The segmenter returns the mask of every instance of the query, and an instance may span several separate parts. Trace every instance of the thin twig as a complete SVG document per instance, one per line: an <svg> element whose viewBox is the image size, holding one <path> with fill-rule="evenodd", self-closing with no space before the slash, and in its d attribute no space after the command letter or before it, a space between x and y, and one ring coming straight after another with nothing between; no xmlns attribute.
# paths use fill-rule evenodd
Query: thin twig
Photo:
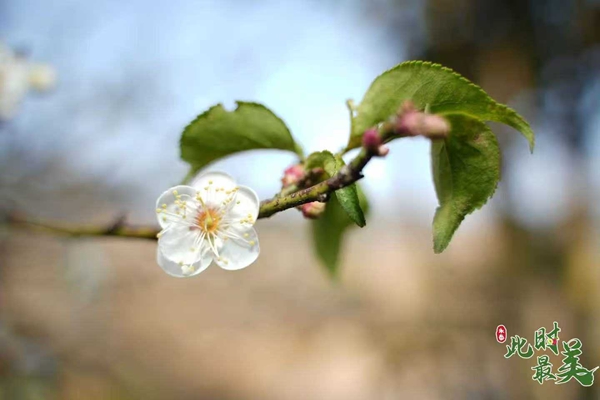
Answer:
<svg viewBox="0 0 600 400"><path fill-rule="evenodd" d="M15 226L19 226L40 231L62 234L75 237L86 236L111 236L118 237L139 238L156 240L156 236L159 231L153 227L135 227L125 225L122 217L116 222L105 228L91 227L71 227L64 225L56 225L28 220L13 216L8 218L8 223Z"/></svg>
<svg viewBox="0 0 600 400"><path fill-rule="evenodd" d="M302 181L302 185L293 186L285 188L273 198L261 202L258 219L267 218L279 212L307 203L315 201L326 202L329 198L331 193L348 186L363 178L362 171L371 159L378 154L375 150L362 147L358 155L333 176L309 187L298 189L300 187L312 184L319 171L312 171L310 177ZM105 228L91 227L77 228L47 224L19 218L13 216L8 222L13 225L20 225L30 228L78 237L83 236L108 236L149 239L155 240L159 230L153 227L134 227L125 225L123 217L119 219L109 227ZM392 127L385 123L379 129L383 144L388 141L394 136Z"/></svg>
<svg viewBox="0 0 600 400"><path fill-rule="evenodd" d="M281 211L314 201L321 201L331 193L354 183L363 177L362 170L375 154L362 147L360 152L349 164L345 166L335 175L326 180L309 187L284 196L278 196L261 202L258 218L267 218Z"/></svg>

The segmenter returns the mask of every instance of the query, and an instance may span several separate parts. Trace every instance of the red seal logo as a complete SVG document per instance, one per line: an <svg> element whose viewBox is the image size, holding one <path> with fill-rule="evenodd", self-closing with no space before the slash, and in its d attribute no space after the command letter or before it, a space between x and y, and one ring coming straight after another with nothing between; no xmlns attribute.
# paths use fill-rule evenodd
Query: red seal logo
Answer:
<svg viewBox="0 0 600 400"><path fill-rule="evenodd" d="M506 341L507 335L507 331L505 326L503 325L498 325L498 326L495 333L497 342L499 343L503 343Z"/></svg>

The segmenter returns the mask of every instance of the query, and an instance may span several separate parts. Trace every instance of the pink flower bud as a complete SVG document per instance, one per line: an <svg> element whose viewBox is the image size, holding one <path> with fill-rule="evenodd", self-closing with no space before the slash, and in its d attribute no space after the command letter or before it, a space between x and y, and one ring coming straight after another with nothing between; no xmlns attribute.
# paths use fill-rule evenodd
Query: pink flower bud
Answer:
<svg viewBox="0 0 600 400"><path fill-rule="evenodd" d="M377 152L377 150L381 144L381 138L379 133L376 128L371 128L366 130L363 136L362 141L362 145L368 150L373 152Z"/></svg>
<svg viewBox="0 0 600 400"><path fill-rule="evenodd" d="M417 111L410 102L404 103L399 112L396 122L395 130L398 135L409 136L424 136L430 138L441 138L446 137L450 130L450 125L442 116Z"/></svg>
<svg viewBox="0 0 600 400"><path fill-rule="evenodd" d="M450 126L446 119L438 115L432 114L423 114L423 118L421 122L421 128L424 136L431 138L442 138L446 137L450 130Z"/></svg>
<svg viewBox="0 0 600 400"><path fill-rule="evenodd" d="M401 135L410 136L417 136L420 128L420 113L414 110L410 110L402 114L397 118L396 125L395 129L397 134Z"/></svg>
<svg viewBox="0 0 600 400"><path fill-rule="evenodd" d="M304 167L301 164L295 165L289 167L284 171L284 175L282 179L282 187L286 187L296 183L304 177Z"/></svg>
<svg viewBox="0 0 600 400"><path fill-rule="evenodd" d="M316 201L304 204L299 207L301 210L304 217L310 219L317 219L322 215L325 210L326 204L321 202Z"/></svg>

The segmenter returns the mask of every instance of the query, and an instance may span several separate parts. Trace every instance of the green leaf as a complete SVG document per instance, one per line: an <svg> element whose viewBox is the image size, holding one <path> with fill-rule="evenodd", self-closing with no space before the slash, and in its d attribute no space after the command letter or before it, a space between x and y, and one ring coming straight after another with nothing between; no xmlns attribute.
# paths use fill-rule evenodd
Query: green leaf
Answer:
<svg viewBox="0 0 600 400"><path fill-rule="evenodd" d="M363 211L360 205L357 188L356 184L353 184L334 192L341 206L348 215L352 221L360 227L364 227L366 223ZM337 174L345 165L345 163L341 156L334 156L334 158L325 164L325 171L331 176Z"/></svg>
<svg viewBox="0 0 600 400"><path fill-rule="evenodd" d="M333 154L329 151L325 150L326 151L315 152L310 154L306 159L304 166L306 170L310 170L316 168L321 168L325 169L325 164L329 163L334 162L334 158ZM328 177L332 176L328 172Z"/></svg>
<svg viewBox="0 0 600 400"><path fill-rule="evenodd" d="M371 85L357 109L357 115L353 118L352 131L347 148L352 149L360 146L362 137L365 130L386 120L391 116L395 114L404 101L409 100L413 102L418 109L422 110L429 106L429 112L443 115L462 114L484 121L492 121L504 123L521 132L528 140L532 152L534 147L534 134L527 122L512 109L495 101L482 89L457 73L450 69L437 64L419 61L412 61L402 63L378 76Z"/></svg>
<svg viewBox="0 0 600 400"><path fill-rule="evenodd" d="M332 197L327 204L325 211L321 217L312 223L314 244L317 255L331 276L336 276L339 264L339 258L343 237L346 229L351 225L351 221L345 213L336 198Z"/></svg>
<svg viewBox="0 0 600 400"><path fill-rule="evenodd" d="M493 194L500 178L500 151L496 138L487 125L479 120L463 115L447 115L452 128L448 138L432 141L432 164L433 178L439 203L433 222L433 237L435 253L441 253L448 245L454 233L466 215L483 206Z"/></svg>
<svg viewBox="0 0 600 400"><path fill-rule="evenodd" d="M335 191L335 196L342 208L355 223L360 227L364 227L366 223L363 211L360 205L356 184L352 184L344 188ZM310 169L318 167L323 168L329 177L335 176L345 164L341 156L335 155L328 151L323 151L310 154L306 161L305 168Z"/></svg>
<svg viewBox="0 0 600 400"><path fill-rule="evenodd" d="M357 191L360 207L366 217L370 209L370 207L367 196L366 195L361 187L358 183L354 183Z"/></svg>
<svg viewBox="0 0 600 400"><path fill-rule="evenodd" d="M340 253L346 231L353 225L352 221L347 214L336 197L332 197L328 202L324 213L320 218L312 223L313 239L317 256L321 261L330 275L333 277L337 276L339 267ZM358 185L356 187L362 210L367 212L369 207L366 196Z"/></svg>
<svg viewBox="0 0 600 400"><path fill-rule="evenodd" d="M238 101L236 110L229 112L220 104L214 106L199 116L184 129L180 142L181 158L192 166L192 174L198 171L210 163L223 157L243 151L257 149L277 149L295 152L302 158L302 152L300 148L295 142L290 132L283 121L261 104Z"/></svg>

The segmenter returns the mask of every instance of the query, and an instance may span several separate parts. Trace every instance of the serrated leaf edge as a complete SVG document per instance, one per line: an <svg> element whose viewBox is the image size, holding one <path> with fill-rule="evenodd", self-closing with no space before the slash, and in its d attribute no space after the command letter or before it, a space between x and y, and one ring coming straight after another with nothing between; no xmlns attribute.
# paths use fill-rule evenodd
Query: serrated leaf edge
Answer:
<svg viewBox="0 0 600 400"><path fill-rule="evenodd" d="M495 100L482 88L457 72L450 68L434 62L419 60L409 60L401 63L379 74L373 81L363 96L361 103L366 95L371 89L375 82L381 77L388 73L392 72L405 66L425 66L435 68L449 73L476 90L487 97L493 102L487 107L504 109L526 126L531 134L531 140L522 132L521 132L529 142L530 151L532 154L535 146L535 136L527 121L522 117L512 108ZM461 113L467 115L468 115L483 121L479 116L466 113ZM352 138L352 133L348 143L348 148L351 148ZM450 112L446 114L460 114L455 112ZM353 119L350 126L354 126ZM519 130L515 128L511 126L514 130ZM439 113L440 115L444 115L444 113Z"/></svg>

